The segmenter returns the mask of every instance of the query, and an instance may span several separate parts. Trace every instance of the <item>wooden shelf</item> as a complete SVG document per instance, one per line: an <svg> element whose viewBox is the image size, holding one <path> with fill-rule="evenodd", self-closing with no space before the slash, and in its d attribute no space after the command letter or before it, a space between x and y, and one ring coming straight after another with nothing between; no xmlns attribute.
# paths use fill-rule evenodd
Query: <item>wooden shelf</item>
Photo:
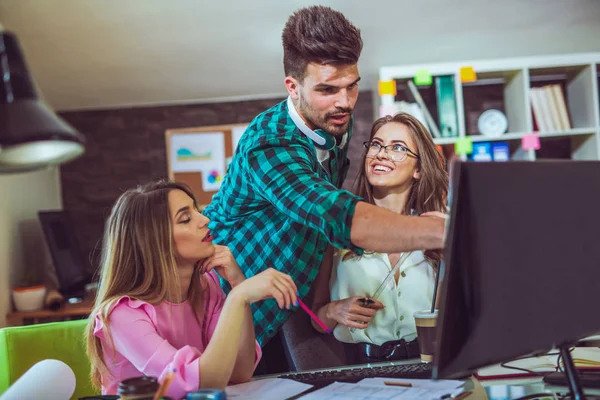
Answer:
<svg viewBox="0 0 600 400"><path fill-rule="evenodd" d="M43 309L34 311L18 311L7 313L6 318L9 322L14 322L18 325L22 325L26 322L31 321L34 323L38 323L42 320L59 321L71 318L72 317L86 317L91 313L94 303L91 299L89 300L84 300L83 302L74 304L65 304L59 309L55 311L47 309Z"/></svg>

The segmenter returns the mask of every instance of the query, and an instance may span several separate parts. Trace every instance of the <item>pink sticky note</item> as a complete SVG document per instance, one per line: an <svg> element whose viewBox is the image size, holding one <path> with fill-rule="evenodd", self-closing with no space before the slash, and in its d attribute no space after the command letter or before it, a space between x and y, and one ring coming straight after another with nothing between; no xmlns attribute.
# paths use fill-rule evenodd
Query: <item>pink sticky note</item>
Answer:
<svg viewBox="0 0 600 400"><path fill-rule="evenodd" d="M539 136L535 133L534 133L522 136L522 146L523 150L539 150L541 146Z"/></svg>
<svg viewBox="0 0 600 400"><path fill-rule="evenodd" d="M395 106L393 105L380 105L379 110L379 117L384 117L388 115L392 116L396 114L397 110Z"/></svg>

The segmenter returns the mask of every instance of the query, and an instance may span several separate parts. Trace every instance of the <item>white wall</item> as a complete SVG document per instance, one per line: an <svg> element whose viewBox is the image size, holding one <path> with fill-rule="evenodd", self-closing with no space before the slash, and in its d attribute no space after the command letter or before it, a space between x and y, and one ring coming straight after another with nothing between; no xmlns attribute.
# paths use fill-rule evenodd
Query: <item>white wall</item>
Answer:
<svg viewBox="0 0 600 400"><path fill-rule="evenodd" d="M281 31L289 15L302 6L317 3L328 5L341 11L361 29L364 45L360 63L361 90L376 88L378 68L385 66L583 52L600 51L600 1L596 0L387 0L365 1L331 0L263 0L251 2L246 0L209 1L180 0L175 3L159 0L130 1L114 0L92 1L54 0L0 0L0 13L3 26L18 35L30 69L49 103L57 110L75 110L88 107L103 108L147 104L158 104L256 98L272 98L285 95L283 80Z"/></svg>
<svg viewBox="0 0 600 400"><path fill-rule="evenodd" d="M0 327L6 326L5 316L12 308L10 286L18 281L25 266L40 263L49 262L48 254L37 217L37 211L47 209L62 209L62 203L60 185L60 176L58 168L54 168L41 171L18 174L0 175Z"/></svg>

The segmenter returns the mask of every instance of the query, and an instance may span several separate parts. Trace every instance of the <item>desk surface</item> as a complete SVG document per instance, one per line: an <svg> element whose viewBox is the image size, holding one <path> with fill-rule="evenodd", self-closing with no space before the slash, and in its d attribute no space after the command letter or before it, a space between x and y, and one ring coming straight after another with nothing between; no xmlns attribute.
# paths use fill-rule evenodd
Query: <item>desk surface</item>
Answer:
<svg viewBox="0 0 600 400"><path fill-rule="evenodd" d="M541 377L533 377L506 379L494 379L481 381L473 377L465 379L465 390L470 390L472 394L467 397L467 400L511 400L525 398L529 395L536 394L546 394L545 398L552 399L563 398L554 394L567 395L570 390L566 387L545 385ZM258 376L253 379L277 378L281 375L312 372L338 370L380 366L408 364L420 362L420 359L410 359L410 360L336 367L284 373ZM600 389L584 389L585 394L593 396L600 396Z"/></svg>
<svg viewBox="0 0 600 400"><path fill-rule="evenodd" d="M258 379L276 378L282 375L297 374L310 372L329 371L352 369L369 367L386 366L412 364L422 362L419 358L389 362L341 366L337 367L317 369L283 373L257 376L253 379L260 380ZM468 400L489 400L485 387L476 378L472 377L465 380L465 390L471 391L471 393L468 397ZM302 394L294 398L302 398Z"/></svg>

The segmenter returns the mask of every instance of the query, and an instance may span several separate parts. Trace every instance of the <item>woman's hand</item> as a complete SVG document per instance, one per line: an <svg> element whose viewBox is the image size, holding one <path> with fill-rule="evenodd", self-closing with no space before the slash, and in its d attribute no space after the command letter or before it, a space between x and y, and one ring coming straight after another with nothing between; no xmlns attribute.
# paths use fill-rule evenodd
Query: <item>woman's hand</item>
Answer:
<svg viewBox="0 0 600 400"><path fill-rule="evenodd" d="M290 276L271 268L270 268L252 277L247 279L238 285L232 292L239 296L241 295L246 303L249 304L269 298L274 298L277 302L280 308L289 308L293 305L297 305L297 288Z"/></svg>
<svg viewBox="0 0 600 400"><path fill-rule="evenodd" d="M353 297L335 301L333 301L327 305L327 317L336 321L339 323L352 328L365 329L368 325L377 311L384 308L384 305L379 301L371 299L374 303L364 303L363 301L364 297Z"/></svg>
<svg viewBox="0 0 600 400"><path fill-rule="evenodd" d="M232 287L235 287L245 280L245 276L244 275L228 247L219 245L215 245L215 251L213 255L201 261L199 265L201 273L205 273L214 269L221 277L229 282Z"/></svg>

